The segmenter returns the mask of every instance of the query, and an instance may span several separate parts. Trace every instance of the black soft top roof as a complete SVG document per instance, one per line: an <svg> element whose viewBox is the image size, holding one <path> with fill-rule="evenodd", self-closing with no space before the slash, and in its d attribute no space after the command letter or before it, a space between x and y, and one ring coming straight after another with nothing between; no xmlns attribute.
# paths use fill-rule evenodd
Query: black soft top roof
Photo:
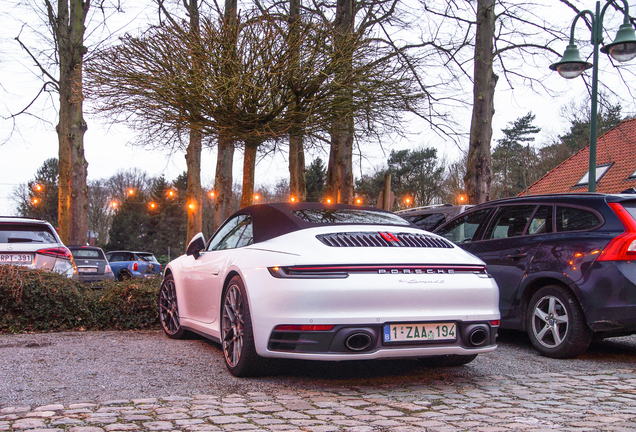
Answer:
<svg viewBox="0 0 636 432"><path fill-rule="evenodd" d="M320 226L333 225L338 225L338 223L332 223L324 222L320 223L310 222L295 215L293 211L304 210L344 210L348 209L361 210L365 210L370 212L387 214L394 218L398 216L387 211L372 207L366 207L357 205L337 204L330 204L310 202L302 202L300 203L282 203L260 204L250 206L242 209L233 214L228 220L237 215L249 215L252 220L253 227L254 243L265 241L279 236L299 230ZM410 226L410 222L404 221L404 226Z"/></svg>

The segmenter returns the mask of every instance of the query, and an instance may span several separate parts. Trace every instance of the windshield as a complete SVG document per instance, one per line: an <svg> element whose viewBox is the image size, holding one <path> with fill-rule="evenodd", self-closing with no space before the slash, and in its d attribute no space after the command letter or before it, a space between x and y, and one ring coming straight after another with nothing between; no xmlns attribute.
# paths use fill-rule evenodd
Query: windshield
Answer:
<svg viewBox="0 0 636 432"><path fill-rule="evenodd" d="M408 226L409 222L399 216L389 213L369 210L347 209L304 209L291 212L296 216L310 223L323 224L370 224L395 225Z"/></svg>

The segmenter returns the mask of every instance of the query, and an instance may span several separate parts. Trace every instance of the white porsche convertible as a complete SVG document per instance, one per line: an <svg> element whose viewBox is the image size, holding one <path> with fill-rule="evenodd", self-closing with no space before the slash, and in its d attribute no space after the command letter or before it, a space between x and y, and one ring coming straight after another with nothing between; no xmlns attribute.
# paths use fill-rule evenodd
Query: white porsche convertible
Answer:
<svg viewBox="0 0 636 432"><path fill-rule="evenodd" d="M259 375L264 358L287 358L335 361L411 357L423 359L431 364L450 366L466 364L479 354L495 350L496 331L499 324L498 287L489 275L483 262L443 238L417 228L391 212L358 206L311 203L280 203L249 206L235 213L222 225L207 243L199 233L188 245L186 254L169 263L165 270L159 297L160 321L163 329L170 338L181 338L188 331L196 332L221 344L227 367L234 376Z"/></svg>

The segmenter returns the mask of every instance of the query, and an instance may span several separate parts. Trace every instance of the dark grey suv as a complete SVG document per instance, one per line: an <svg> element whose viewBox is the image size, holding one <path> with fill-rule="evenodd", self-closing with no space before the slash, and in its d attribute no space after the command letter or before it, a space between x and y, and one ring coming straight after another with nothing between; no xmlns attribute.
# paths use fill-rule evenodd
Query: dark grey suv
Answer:
<svg viewBox="0 0 636 432"><path fill-rule="evenodd" d="M581 193L526 196L493 201L477 206L448 222L434 231L485 261L500 289L501 328L526 330L534 347L543 355L556 358L574 357L584 352L594 337L598 338L636 333L636 194L620 194L616 195Z"/></svg>

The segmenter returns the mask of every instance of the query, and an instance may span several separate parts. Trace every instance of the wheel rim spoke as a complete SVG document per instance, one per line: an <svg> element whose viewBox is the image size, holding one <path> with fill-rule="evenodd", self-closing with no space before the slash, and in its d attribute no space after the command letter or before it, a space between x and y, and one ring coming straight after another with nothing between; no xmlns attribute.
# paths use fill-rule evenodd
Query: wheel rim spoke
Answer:
<svg viewBox="0 0 636 432"><path fill-rule="evenodd" d="M548 314L537 308L535 310L535 316L539 318L542 321L547 323L547 320Z"/></svg>

